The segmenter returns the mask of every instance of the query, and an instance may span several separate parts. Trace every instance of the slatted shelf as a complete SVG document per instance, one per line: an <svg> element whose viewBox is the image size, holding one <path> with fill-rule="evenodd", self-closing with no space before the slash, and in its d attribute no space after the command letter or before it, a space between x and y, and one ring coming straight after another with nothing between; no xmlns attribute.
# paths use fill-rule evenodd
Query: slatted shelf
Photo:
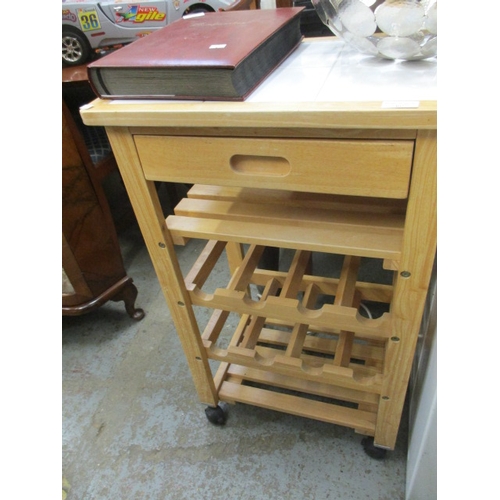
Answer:
<svg viewBox="0 0 500 500"><path fill-rule="evenodd" d="M392 215L353 211L342 212L318 208L306 208L272 204L265 205L242 202L233 202L204 200L184 198L177 206L174 215L167 218L167 226L178 243L182 242L183 238L196 238L247 243L266 246L379 258L398 261L400 257L403 232L404 216L399 214Z"/></svg>
<svg viewBox="0 0 500 500"><path fill-rule="evenodd" d="M356 429L357 431L372 435L375 431L376 413L326 403L288 394L284 394L272 391L225 381L219 391L220 399L231 402L239 402L293 414L299 416L311 418Z"/></svg>
<svg viewBox="0 0 500 500"><path fill-rule="evenodd" d="M344 212L351 211L366 212L369 207L369 213L377 213L402 215L406 213L407 200L370 197L346 196L322 193L314 193L269 189L212 185L195 184L188 190L188 198L217 201L235 201L281 205L285 204L289 206L307 208L319 208Z"/></svg>

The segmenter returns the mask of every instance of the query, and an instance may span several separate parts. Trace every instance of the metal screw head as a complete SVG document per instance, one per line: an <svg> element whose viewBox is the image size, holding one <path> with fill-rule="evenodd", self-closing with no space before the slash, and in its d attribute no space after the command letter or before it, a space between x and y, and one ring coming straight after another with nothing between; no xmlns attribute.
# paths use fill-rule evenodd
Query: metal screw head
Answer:
<svg viewBox="0 0 500 500"><path fill-rule="evenodd" d="M405 278L409 278L411 275L412 274L408 271L402 271L400 274L401 277Z"/></svg>
<svg viewBox="0 0 500 500"><path fill-rule="evenodd" d="M391 341L395 342L399 342L400 340L400 338L396 336L392 336L394 337L391 337Z"/></svg>
<svg viewBox="0 0 500 500"><path fill-rule="evenodd" d="M166 247L165 243L162 242L158 243L158 244L160 248L164 248Z"/></svg>

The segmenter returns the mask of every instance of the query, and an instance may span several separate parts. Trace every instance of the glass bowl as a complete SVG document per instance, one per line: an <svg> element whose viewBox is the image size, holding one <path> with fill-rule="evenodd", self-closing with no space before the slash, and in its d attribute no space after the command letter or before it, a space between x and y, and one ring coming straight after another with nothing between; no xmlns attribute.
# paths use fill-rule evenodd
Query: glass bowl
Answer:
<svg viewBox="0 0 500 500"><path fill-rule="evenodd" d="M367 54L389 59L414 60L426 59L437 55L437 0L312 0L313 5L321 20L333 33L361 52Z"/></svg>

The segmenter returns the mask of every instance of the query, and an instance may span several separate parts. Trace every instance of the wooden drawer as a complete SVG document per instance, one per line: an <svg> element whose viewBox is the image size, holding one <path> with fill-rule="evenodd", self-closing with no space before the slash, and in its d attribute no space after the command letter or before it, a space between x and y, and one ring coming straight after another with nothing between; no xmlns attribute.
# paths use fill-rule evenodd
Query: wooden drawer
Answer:
<svg viewBox="0 0 500 500"><path fill-rule="evenodd" d="M391 198L403 198L407 197L413 154L413 140L329 140L201 137L135 135L135 141L145 176L149 180L281 189L299 191L324 192L357 196L367 196Z"/></svg>

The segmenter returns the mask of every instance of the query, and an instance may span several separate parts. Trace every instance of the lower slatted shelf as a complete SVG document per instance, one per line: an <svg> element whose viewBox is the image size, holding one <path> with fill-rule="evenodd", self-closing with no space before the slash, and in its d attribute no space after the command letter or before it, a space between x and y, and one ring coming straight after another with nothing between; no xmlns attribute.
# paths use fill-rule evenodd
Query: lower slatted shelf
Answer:
<svg viewBox="0 0 500 500"><path fill-rule="evenodd" d="M224 401L248 404L252 405L353 428L359 433L373 435L378 407L378 395L349 390L326 384L306 382L301 380L282 376L231 364L220 370L225 372L220 383L219 396Z"/></svg>

